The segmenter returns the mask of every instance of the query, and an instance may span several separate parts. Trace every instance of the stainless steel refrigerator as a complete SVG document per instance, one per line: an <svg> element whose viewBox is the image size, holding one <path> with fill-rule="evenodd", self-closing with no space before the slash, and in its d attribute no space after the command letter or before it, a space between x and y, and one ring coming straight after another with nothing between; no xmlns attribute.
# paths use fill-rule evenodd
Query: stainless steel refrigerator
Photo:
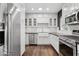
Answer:
<svg viewBox="0 0 79 59"><path fill-rule="evenodd" d="M20 32L21 28L21 26L20 22L21 24L20 19L20 14L19 10L15 7L14 6L12 11L8 13L7 24L7 55L10 56L16 56L20 55L20 35L21 33L20 34L21 30Z"/></svg>

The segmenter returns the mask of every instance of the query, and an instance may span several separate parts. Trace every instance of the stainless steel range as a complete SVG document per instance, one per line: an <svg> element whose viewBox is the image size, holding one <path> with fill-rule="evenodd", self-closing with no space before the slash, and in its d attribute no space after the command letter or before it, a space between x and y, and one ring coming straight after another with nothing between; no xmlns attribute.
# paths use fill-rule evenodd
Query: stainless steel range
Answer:
<svg viewBox="0 0 79 59"><path fill-rule="evenodd" d="M79 36L66 35L60 35L59 38L60 38L59 43L60 41L59 48L61 49L59 49L62 54L66 56L78 56L79 54Z"/></svg>

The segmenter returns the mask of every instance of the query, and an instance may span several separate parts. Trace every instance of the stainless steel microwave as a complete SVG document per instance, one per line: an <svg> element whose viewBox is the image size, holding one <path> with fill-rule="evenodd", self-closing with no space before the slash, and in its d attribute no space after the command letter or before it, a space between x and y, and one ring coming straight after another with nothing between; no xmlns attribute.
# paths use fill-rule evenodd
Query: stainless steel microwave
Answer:
<svg viewBox="0 0 79 59"><path fill-rule="evenodd" d="M79 22L79 12L75 12L77 13L72 14L69 16L65 18L65 23L75 23Z"/></svg>

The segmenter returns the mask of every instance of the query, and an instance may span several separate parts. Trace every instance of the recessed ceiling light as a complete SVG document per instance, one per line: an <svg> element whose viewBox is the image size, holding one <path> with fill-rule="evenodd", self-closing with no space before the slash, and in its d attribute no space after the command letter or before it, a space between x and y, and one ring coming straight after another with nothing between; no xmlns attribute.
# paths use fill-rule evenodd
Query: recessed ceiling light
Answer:
<svg viewBox="0 0 79 59"><path fill-rule="evenodd" d="M49 10L49 8L46 8L46 10Z"/></svg>
<svg viewBox="0 0 79 59"><path fill-rule="evenodd" d="M41 11L43 9L41 8L37 9Z"/></svg>
<svg viewBox="0 0 79 59"><path fill-rule="evenodd" d="M34 10L34 8L31 9Z"/></svg>
<svg viewBox="0 0 79 59"><path fill-rule="evenodd" d="M73 8L72 6L70 10L74 10L74 6Z"/></svg>
<svg viewBox="0 0 79 59"><path fill-rule="evenodd" d="M67 10L67 8L63 8L63 10Z"/></svg>

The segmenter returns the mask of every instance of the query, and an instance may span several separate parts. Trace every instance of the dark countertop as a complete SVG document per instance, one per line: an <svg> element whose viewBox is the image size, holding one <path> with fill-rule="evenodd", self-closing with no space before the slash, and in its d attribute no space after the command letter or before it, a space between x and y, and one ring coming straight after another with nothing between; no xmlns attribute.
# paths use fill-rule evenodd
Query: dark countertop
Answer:
<svg viewBox="0 0 79 59"><path fill-rule="evenodd" d="M55 32L51 32L53 33L48 33L56 36L59 36L59 33Z"/></svg>
<svg viewBox="0 0 79 59"><path fill-rule="evenodd" d="M60 38L63 37L67 39L70 39L76 41L74 42L79 42L79 36L70 36L66 35L63 35L59 36Z"/></svg>

